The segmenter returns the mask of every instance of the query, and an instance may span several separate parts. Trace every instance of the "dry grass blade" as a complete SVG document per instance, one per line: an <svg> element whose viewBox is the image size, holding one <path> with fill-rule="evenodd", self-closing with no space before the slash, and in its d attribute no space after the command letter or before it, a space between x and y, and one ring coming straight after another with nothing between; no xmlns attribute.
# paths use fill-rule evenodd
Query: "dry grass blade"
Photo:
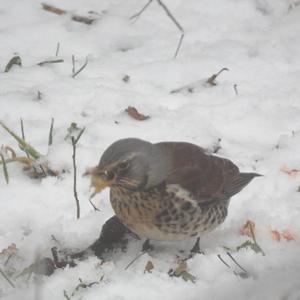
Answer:
<svg viewBox="0 0 300 300"><path fill-rule="evenodd" d="M34 160L30 159L32 158L24 157L13 157L15 158L6 159L5 161L6 165L7 163L18 162L22 163L30 167L34 164ZM1 160L0 163L1 164L2 164Z"/></svg>
<svg viewBox="0 0 300 300"><path fill-rule="evenodd" d="M3 170L5 179L7 184L9 184L9 177L7 168L6 163L6 162L2 153L0 154L3 166Z"/></svg>
<svg viewBox="0 0 300 300"><path fill-rule="evenodd" d="M88 62L88 59L87 56L85 62L79 70L75 72L74 63L73 64L73 73L72 78L74 78L87 66ZM73 58L72 56L72 60L73 62Z"/></svg>
<svg viewBox="0 0 300 300"><path fill-rule="evenodd" d="M15 288L15 285L14 284L8 277L0 267L0 273L6 280L11 286L11 287Z"/></svg>
<svg viewBox="0 0 300 300"><path fill-rule="evenodd" d="M79 133L75 141L75 144L79 143L78 142L85 130L85 127L83 127Z"/></svg>
<svg viewBox="0 0 300 300"><path fill-rule="evenodd" d="M60 48L60 44L58 41L55 55L57 57L59 53Z"/></svg>
<svg viewBox="0 0 300 300"><path fill-rule="evenodd" d="M145 251L143 251L137 255L125 268L126 271L134 262L135 262L142 256L147 252Z"/></svg>
<svg viewBox="0 0 300 300"><path fill-rule="evenodd" d="M80 207L79 200L77 192L76 183L77 185L77 176L76 159L76 144L75 139L76 138L72 137L73 155L72 154L73 163L74 175L73 188L74 196L76 204L76 209L77 213L76 214L78 220L80 217Z"/></svg>
<svg viewBox="0 0 300 300"><path fill-rule="evenodd" d="M53 142L53 131L54 121L54 117L53 119L52 117L51 122L49 133L48 142L48 146L51 146Z"/></svg>

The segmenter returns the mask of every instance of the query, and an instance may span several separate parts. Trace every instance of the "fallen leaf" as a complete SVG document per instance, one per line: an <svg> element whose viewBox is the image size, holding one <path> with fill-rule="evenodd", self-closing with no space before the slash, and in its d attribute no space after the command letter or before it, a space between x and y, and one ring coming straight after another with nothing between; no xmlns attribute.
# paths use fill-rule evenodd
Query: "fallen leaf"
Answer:
<svg viewBox="0 0 300 300"><path fill-rule="evenodd" d="M148 272L146 273L151 273L154 268L154 266L152 262L150 261L148 261L145 267L144 272L144 273Z"/></svg>
<svg viewBox="0 0 300 300"><path fill-rule="evenodd" d="M292 233L288 230L283 230L281 234L284 239L288 241L295 240L296 238L295 234Z"/></svg>
<svg viewBox="0 0 300 300"><path fill-rule="evenodd" d="M280 168L280 172L281 171L292 177L296 177L296 176L300 175L300 169L293 169L286 167L288 166L284 166Z"/></svg>
<svg viewBox="0 0 300 300"><path fill-rule="evenodd" d="M170 276L180 277L184 280L186 281L190 281L194 283L196 282L196 277L187 271L187 265L186 261L180 261L176 269L174 270L170 270L169 273Z"/></svg>
<svg viewBox="0 0 300 300"><path fill-rule="evenodd" d="M271 235L272 239L276 241L280 241L281 240L281 236L279 231L275 230L270 230Z"/></svg>
<svg viewBox="0 0 300 300"><path fill-rule="evenodd" d="M2 252L1 250L0 255L12 255L16 254L18 250L15 244L13 242L12 244L7 247L8 248L2 249Z"/></svg>
<svg viewBox="0 0 300 300"><path fill-rule="evenodd" d="M136 108L131 106L128 106L128 107L125 111L133 118L140 121L149 119L150 117L151 116L147 116L138 112Z"/></svg>

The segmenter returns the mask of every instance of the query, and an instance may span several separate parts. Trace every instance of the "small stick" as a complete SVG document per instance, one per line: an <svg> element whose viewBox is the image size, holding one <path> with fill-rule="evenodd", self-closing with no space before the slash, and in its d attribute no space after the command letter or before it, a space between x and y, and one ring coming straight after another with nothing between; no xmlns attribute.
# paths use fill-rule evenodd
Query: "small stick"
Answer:
<svg viewBox="0 0 300 300"><path fill-rule="evenodd" d="M54 117L53 119L52 117L51 122L49 133L48 142L48 146L51 146L53 141L53 131L54 121Z"/></svg>
<svg viewBox="0 0 300 300"><path fill-rule="evenodd" d="M75 139L72 135L73 156L72 154L73 161L74 177L74 179L73 190L76 203L77 211L77 219L81 218L80 217L80 206L78 197L77 192L76 186L77 180L77 176L76 159L76 144Z"/></svg>
<svg viewBox="0 0 300 300"><path fill-rule="evenodd" d="M172 20L175 25L179 30L181 32L181 36L177 47L175 53L174 58L176 58L183 40L184 36L184 30L183 28L171 13L169 9L167 7L161 0L157 0L158 4L164 9L168 17Z"/></svg>
<svg viewBox="0 0 300 300"><path fill-rule="evenodd" d="M6 184L9 184L9 177L7 168L6 163L6 162L2 153L0 153L1 159L2 159L3 169L5 180L6 180Z"/></svg>
<svg viewBox="0 0 300 300"><path fill-rule="evenodd" d="M42 3L42 5L43 9L47 11L55 14L62 15L67 13L67 11L61 9L53 6L51 5L45 4L47 3Z"/></svg>
<svg viewBox="0 0 300 300"><path fill-rule="evenodd" d="M58 63L62 63L65 61L62 59L57 59L55 60L46 60L39 63L36 65L42 66L46 64L53 64Z"/></svg>
<svg viewBox="0 0 300 300"><path fill-rule="evenodd" d="M135 262L142 256L147 252L145 251L143 251L137 255L125 268L126 271L134 262Z"/></svg>
<svg viewBox="0 0 300 300"><path fill-rule="evenodd" d="M151 3L153 0L149 0L146 4L139 12L135 14L130 17L130 20L135 19L137 20L140 15L142 14Z"/></svg>
<svg viewBox="0 0 300 300"><path fill-rule="evenodd" d="M72 77L74 78L87 66L88 62L87 56L85 62L82 66L78 71L74 73L74 71ZM74 70L75 72L75 69Z"/></svg>
<svg viewBox="0 0 300 300"><path fill-rule="evenodd" d="M1 268L0 267L0 272L1 274L14 289L15 287L15 285L13 283L7 276Z"/></svg>
<svg viewBox="0 0 300 300"><path fill-rule="evenodd" d="M59 53L60 48L60 44L58 41L55 55L57 57Z"/></svg>
<svg viewBox="0 0 300 300"><path fill-rule="evenodd" d="M160 0L156 0L159 6L161 6L167 15L172 21L181 33L181 35L173 58L175 59L177 56L183 40L185 33L183 28L180 24L172 14L166 5ZM130 19L137 19L147 8L151 3L154 0L149 0L143 8L137 13L130 17Z"/></svg>

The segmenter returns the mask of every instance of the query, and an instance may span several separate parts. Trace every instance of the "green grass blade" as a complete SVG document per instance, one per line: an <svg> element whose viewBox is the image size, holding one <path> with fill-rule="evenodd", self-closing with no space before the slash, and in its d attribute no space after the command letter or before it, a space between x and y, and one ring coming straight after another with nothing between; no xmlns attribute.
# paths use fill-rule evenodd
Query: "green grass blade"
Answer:
<svg viewBox="0 0 300 300"><path fill-rule="evenodd" d="M19 136L5 125L2 121L0 121L0 125L18 142L24 150L26 152L35 159L38 159L41 155L41 154Z"/></svg>

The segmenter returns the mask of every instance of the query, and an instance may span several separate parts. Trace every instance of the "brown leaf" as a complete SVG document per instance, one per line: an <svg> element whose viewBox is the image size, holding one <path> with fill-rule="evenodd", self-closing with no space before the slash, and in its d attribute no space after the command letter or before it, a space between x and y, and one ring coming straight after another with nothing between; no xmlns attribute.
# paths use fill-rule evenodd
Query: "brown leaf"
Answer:
<svg viewBox="0 0 300 300"><path fill-rule="evenodd" d="M153 263L149 260L146 265L144 271L144 273L148 272L146 273L151 273L154 268L154 267Z"/></svg>
<svg viewBox="0 0 300 300"><path fill-rule="evenodd" d="M295 234L292 233L288 230L283 230L281 234L284 239L288 241L295 240L296 238Z"/></svg>
<svg viewBox="0 0 300 300"><path fill-rule="evenodd" d="M7 247L8 248L3 249L0 253L0 255L12 255L16 254L18 250L15 244L13 242L12 244Z"/></svg>
<svg viewBox="0 0 300 300"><path fill-rule="evenodd" d="M293 169L286 167L288 166L285 166L281 167L280 171L281 171L292 177L297 177L295 176L300 175L300 169Z"/></svg>
<svg viewBox="0 0 300 300"><path fill-rule="evenodd" d="M150 118L150 116L147 116L138 112L136 108L131 106L128 106L128 107L125 111L133 118L136 120L143 121L141 120L146 120Z"/></svg>
<svg viewBox="0 0 300 300"><path fill-rule="evenodd" d="M281 236L279 231L275 230L270 230L271 235L272 239L276 241L280 241L281 240Z"/></svg>

